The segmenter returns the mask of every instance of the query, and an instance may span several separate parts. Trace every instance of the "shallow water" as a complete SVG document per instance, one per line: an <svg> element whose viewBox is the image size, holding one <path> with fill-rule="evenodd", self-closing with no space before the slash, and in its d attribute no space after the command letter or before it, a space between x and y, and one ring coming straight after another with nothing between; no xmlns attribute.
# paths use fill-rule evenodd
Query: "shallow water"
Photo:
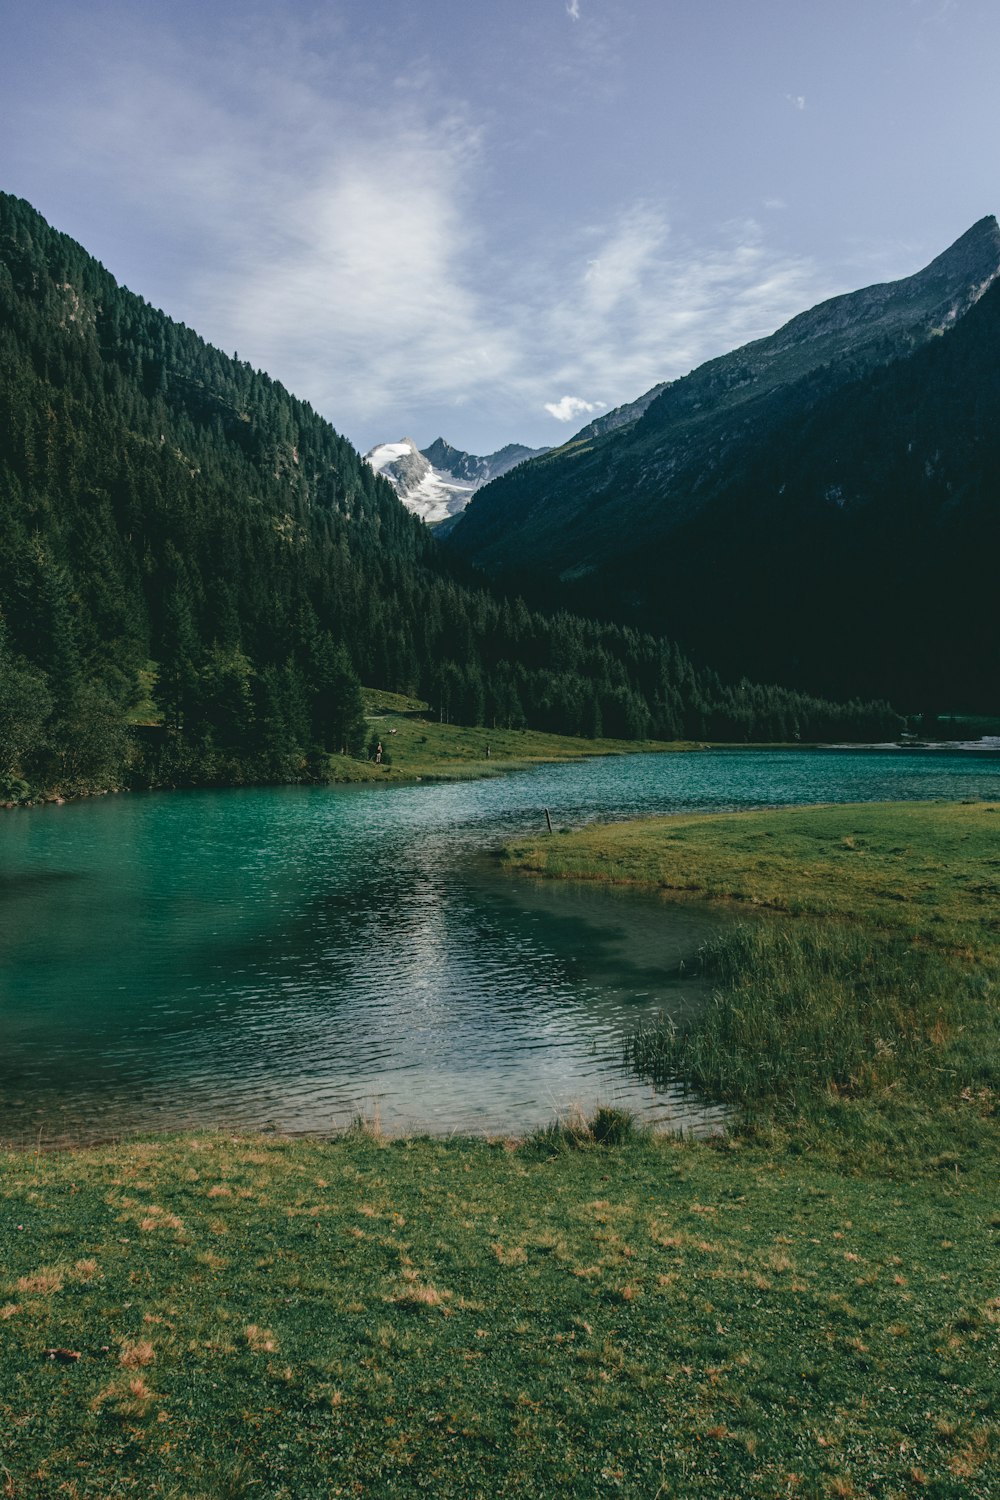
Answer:
<svg viewBox="0 0 1000 1500"><path fill-rule="evenodd" d="M888 752L733 752L620 758L554 767L484 781L399 788L297 788L117 796L0 816L0 1139L92 1139L134 1129L215 1125L329 1131L365 1113L392 1130L523 1132L573 1108L619 1103L660 1124L707 1129L720 1113L630 1077L621 1062L623 1037L641 1019L702 1001L692 970L698 946L727 920L720 913L633 895L505 878L486 857L489 848L523 830L544 828L543 807L558 827L646 812L912 797L1000 798L1000 759Z"/></svg>

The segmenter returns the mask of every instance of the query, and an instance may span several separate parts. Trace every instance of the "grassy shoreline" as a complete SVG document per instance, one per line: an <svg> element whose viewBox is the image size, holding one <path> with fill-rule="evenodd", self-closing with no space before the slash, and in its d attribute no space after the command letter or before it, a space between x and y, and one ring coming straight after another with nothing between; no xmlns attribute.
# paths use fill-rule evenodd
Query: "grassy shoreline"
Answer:
<svg viewBox="0 0 1000 1500"><path fill-rule="evenodd" d="M329 1142L200 1132L74 1150L0 1152L0 1493L19 1496L470 1496L863 1497L991 1500L1000 1496L1000 1299L997 1295L1000 1040L997 1008L999 813L988 805L906 804L790 810L593 827L507 851L511 872L646 885L673 899L722 899L765 914L724 958L706 1082L752 1108L743 1129L711 1142L630 1135L612 1147L581 1131L550 1130L526 1141L384 1139L360 1129ZM844 1084L833 1088L824 1070L843 1052Z"/></svg>
<svg viewBox="0 0 1000 1500"><path fill-rule="evenodd" d="M427 715L427 704L395 694L365 690L367 732L370 742L382 741L383 763L335 756L330 757L330 780L387 784L481 778L551 764L598 757L649 752L676 753L704 748L695 742L636 741L574 737L526 729L503 729L442 723Z"/></svg>
<svg viewBox="0 0 1000 1500"><path fill-rule="evenodd" d="M824 806L652 819L598 826L506 848L500 856L508 871L542 878L575 879L658 891L666 900L715 900L744 910L750 918L704 951L704 966L718 987L705 1011L676 1028L668 1019L631 1039L631 1061L654 1082L681 1079L737 1108L745 1122L798 1122L814 1151L839 1153L866 1170L883 1169L886 1156L908 1146L934 1157L956 1146L995 1166L1000 1105L1000 808L992 804L911 803Z"/></svg>

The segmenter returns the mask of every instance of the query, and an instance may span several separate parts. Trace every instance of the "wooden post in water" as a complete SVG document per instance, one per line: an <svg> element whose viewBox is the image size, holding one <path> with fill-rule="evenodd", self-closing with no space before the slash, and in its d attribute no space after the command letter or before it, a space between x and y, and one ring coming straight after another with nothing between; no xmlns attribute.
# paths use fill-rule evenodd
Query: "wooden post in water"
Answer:
<svg viewBox="0 0 1000 1500"><path fill-rule="evenodd" d="M553 831L549 810L546 808L543 809L545 816L549 834L551 835Z"/></svg>

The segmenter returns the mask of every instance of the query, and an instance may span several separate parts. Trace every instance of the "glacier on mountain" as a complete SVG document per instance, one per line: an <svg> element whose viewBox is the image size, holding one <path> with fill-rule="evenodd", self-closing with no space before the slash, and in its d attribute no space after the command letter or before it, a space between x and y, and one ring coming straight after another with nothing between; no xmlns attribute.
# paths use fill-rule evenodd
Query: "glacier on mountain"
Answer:
<svg viewBox="0 0 1000 1500"><path fill-rule="evenodd" d="M406 507L428 524L435 524L455 516L465 508L475 491L520 463L547 451L511 443L492 455L480 457L453 448L440 437L425 450L419 450L412 438L377 445L364 456L371 467L390 481Z"/></svg>

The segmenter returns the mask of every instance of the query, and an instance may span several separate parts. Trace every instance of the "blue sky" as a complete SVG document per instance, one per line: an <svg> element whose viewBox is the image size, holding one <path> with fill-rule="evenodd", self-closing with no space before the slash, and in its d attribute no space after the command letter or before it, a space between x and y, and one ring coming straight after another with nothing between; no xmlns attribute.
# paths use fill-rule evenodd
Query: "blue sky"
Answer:
<svg viewBox="0 0 1000 1500"><path fill-rule="evenodd" d="M295 0L278 7L246 3L0 1L0 188L27 198L57 227L77 238L131 289L306 397L361 449L408 434L424 445L440 434L459 447L486 453L506 442L559 443L588 418L774 327L827 295L914 272L998 204L1000 9L995 0Z"/></svg>

